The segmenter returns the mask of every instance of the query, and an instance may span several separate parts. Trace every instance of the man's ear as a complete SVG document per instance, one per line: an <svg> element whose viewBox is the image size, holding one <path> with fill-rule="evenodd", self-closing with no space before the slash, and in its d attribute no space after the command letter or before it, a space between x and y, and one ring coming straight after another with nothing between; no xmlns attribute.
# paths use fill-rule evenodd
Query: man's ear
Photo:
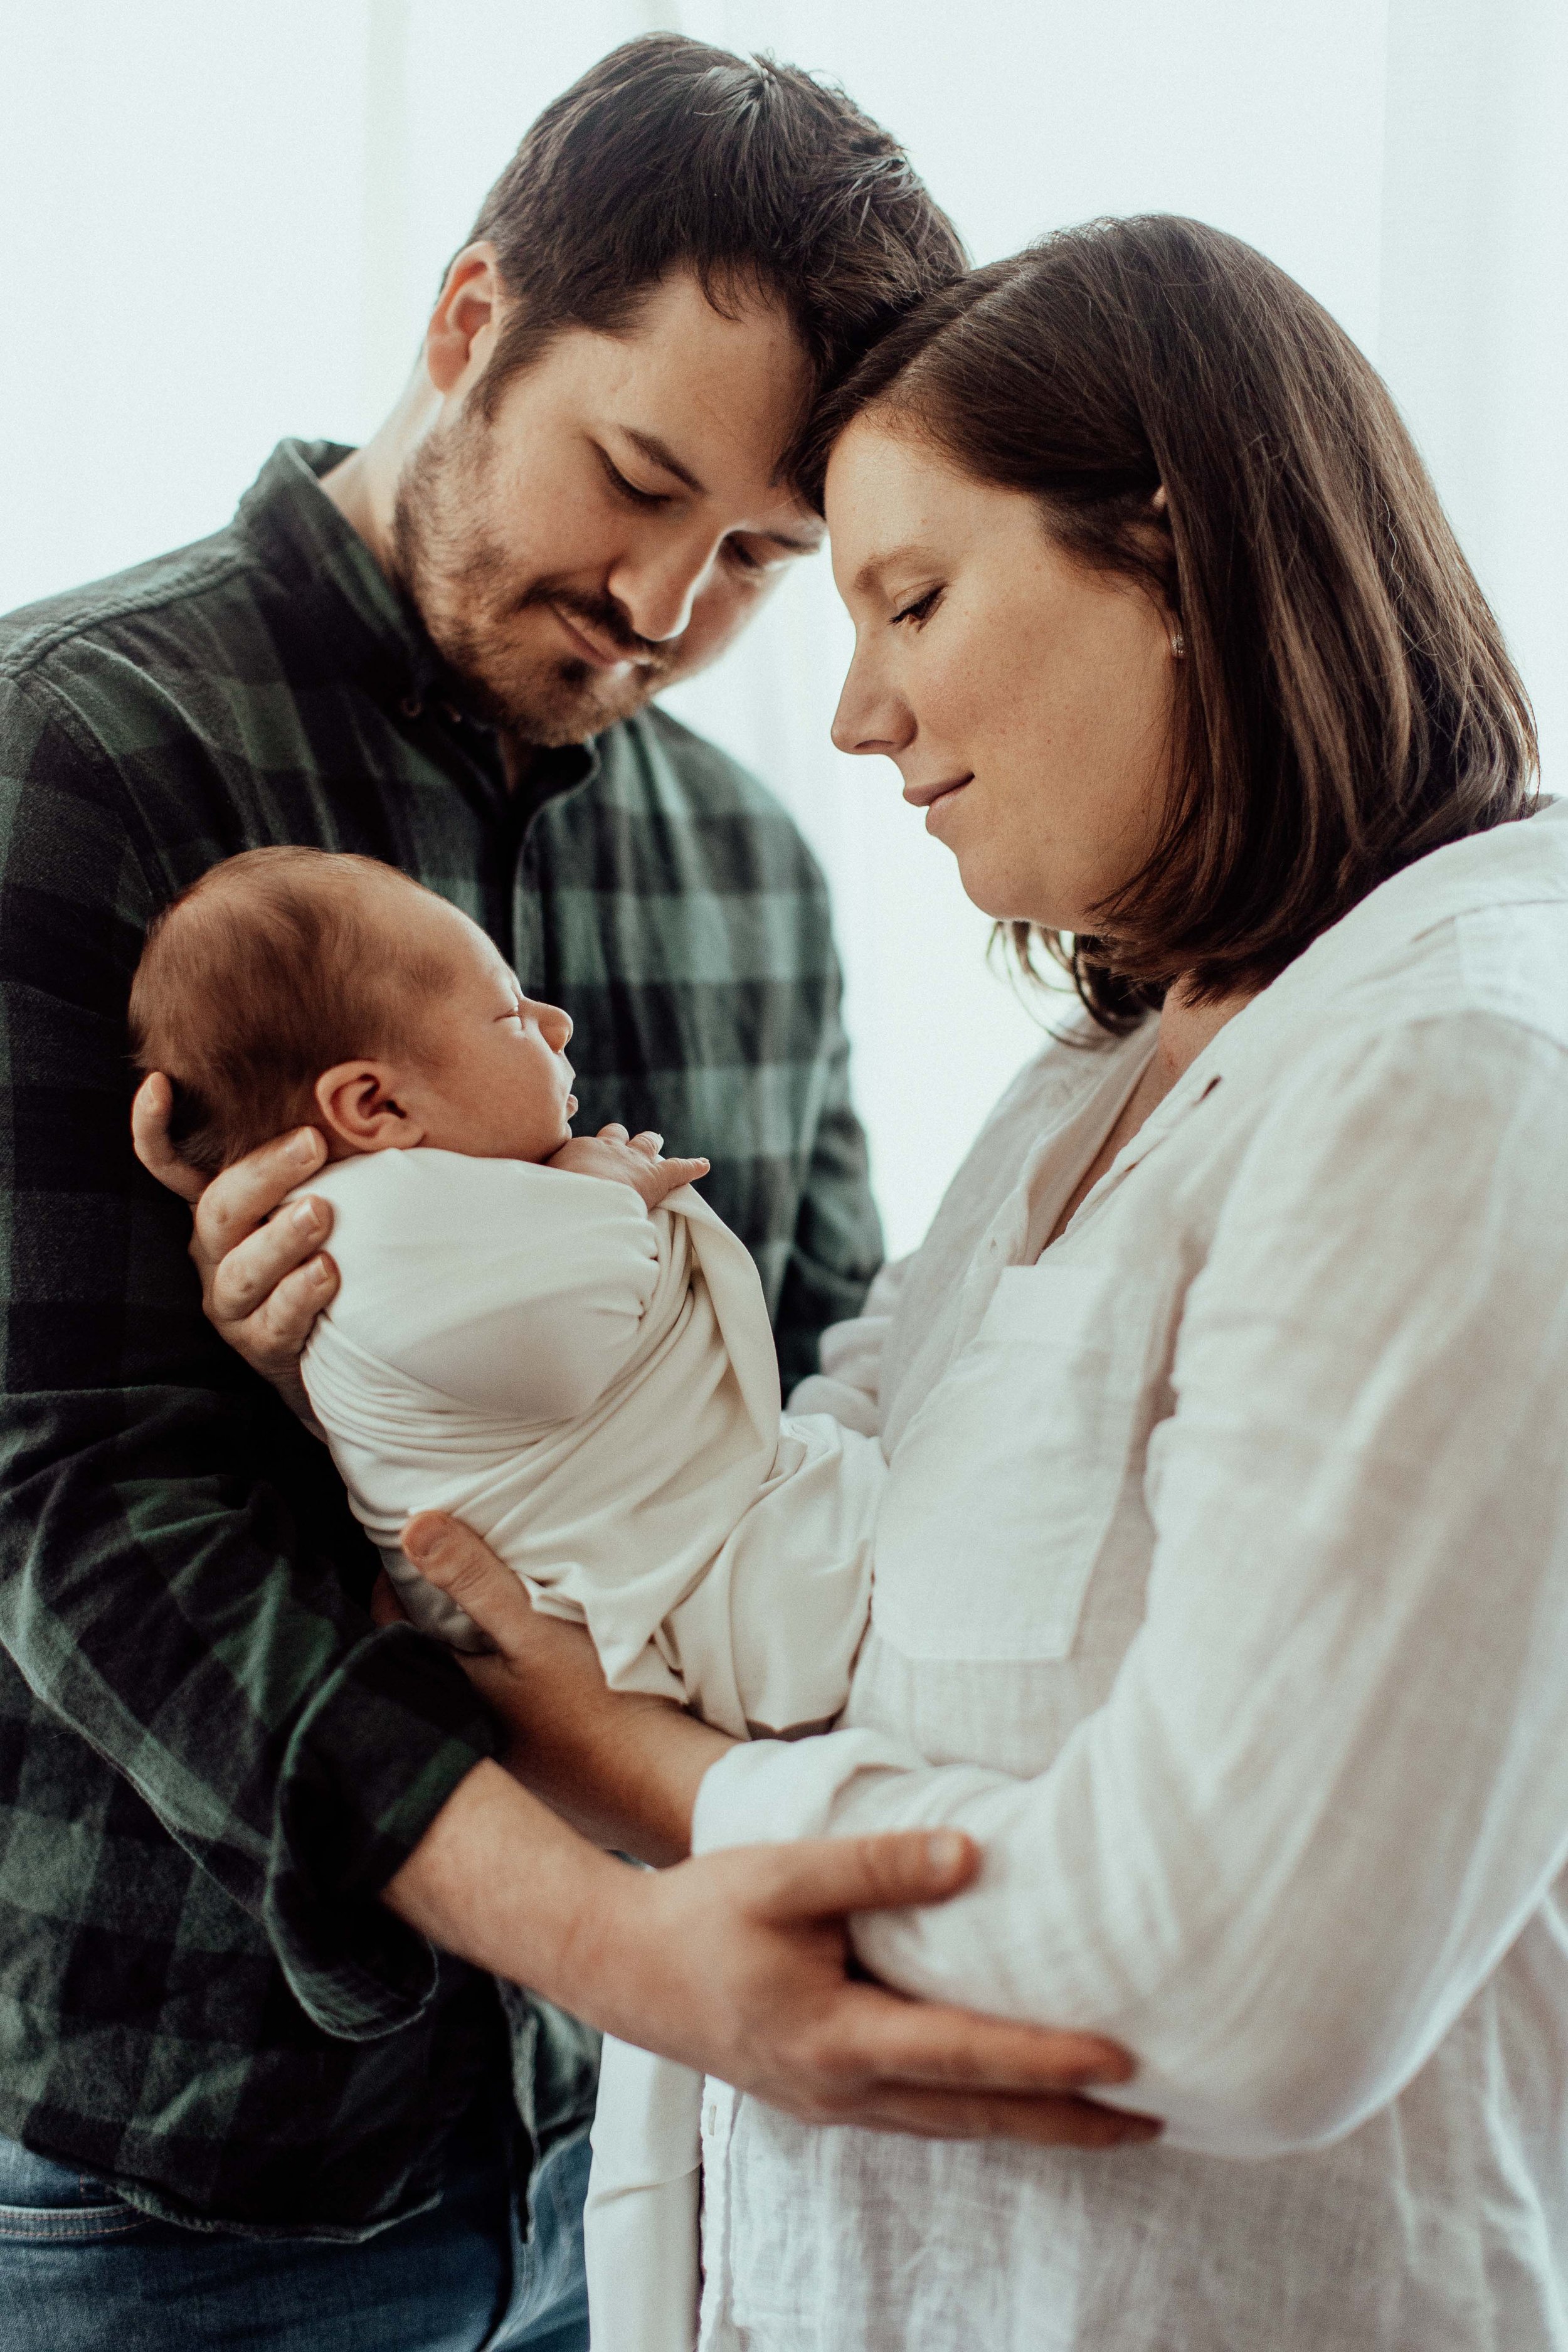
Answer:
<svg viewBox="0 0 1568 2352"><path fill-rule="evenodd" d="M315 1081L314 1095L322 1125L330 1137L356 1155L388 1149L411 1149L422 1141L426 1128L407 1114L395 1094L395 1074L388 1066L367 1062L347 1062L326 1070Z"/></svg>
<svg viewBox="0 0 1568 2352"><path fill-rule="evenodd" d="M427 328L425 345L426 368L433 386L442 395L465 393L487 365L498 331L505 297L495 247L489 240L480 240L464 248L451 263Z"/></svg>

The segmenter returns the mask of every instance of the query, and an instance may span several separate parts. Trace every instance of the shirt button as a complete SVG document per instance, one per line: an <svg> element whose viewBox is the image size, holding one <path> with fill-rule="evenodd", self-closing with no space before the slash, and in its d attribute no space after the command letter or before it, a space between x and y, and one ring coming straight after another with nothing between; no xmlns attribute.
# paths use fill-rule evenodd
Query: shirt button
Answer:
<svg viewBox="0 0 1568 2352"><path fill-rule="evenodd" d="M416 719L422 716L423 705L417 697L410 695L404 698L400 705L403 715L411 719Z"/></svg>

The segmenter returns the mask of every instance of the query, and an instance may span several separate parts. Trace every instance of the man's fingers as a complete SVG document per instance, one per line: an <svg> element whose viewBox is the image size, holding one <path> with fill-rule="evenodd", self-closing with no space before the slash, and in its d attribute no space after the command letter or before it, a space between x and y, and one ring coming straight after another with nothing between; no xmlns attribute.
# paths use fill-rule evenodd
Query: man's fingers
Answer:
<svg viewBox="0 0 1568 2352"><path fill-rule="evenodd" d="M1073 2096L964 2095L952 2093L893 2087L878 2092L841 2118L858 2127L941 2139L1002 2140L1030 2145L1054 2145L1095 2149L1145 2143L1158 2137L1163 2126L1158 2118L1115 2110Z"/></svg>
<svg viewBox="0 0 1568 2352"><path fill-rule="evenodd" d="M973 1842L957 1830L939 1829L848 1838L801 1841L757 1850L767 1857L766 1891L759 1905L764 1916L776 1921L826 1917L946 1899L972 1882L979 1867L979 1852Z"/></svg>
<svg viewBox="0 0 1568 2352"><path fill-rule="evenodd" d="M414 1567L458 1603L504 1655L515 1651L525 1639L534 1617L524 1586L471 1529L443 1513L428 1511L416 1514L403 1529L402 1548Z"/></svg>
<svg viewBox="0 0 1568 2352"><path fill-rule="evenodd" d="M319 1269L331 1265L321 1250L331 1229L331 1208L326 1201L308 1200L293 1203L231 1247L211 1271L209 1311L219 1324L234 1323L264 1309L269 1328L280 1333L289 1318L289 1308L306 1311L300 1344L336 1281L323 1285ZM279 1286L298 1274L308 1276L305 1283L293 1282L288 1303L279 1297Z"/></svg>
<svg viewBox="0 0 1568 2352"><path fill-rule="evenodd" d="M200 1198L207 1180L182 1161L169 1141L168 1124L174 1097L168 1078L163 1073L152 1073L143 1080L133 1099L132 1109L132 1143L139 1160L160 1182L193 1204Z"/></svg>
<svg viewBox="0 0 1568 2352"><path fill-rule="evenodd" d="M206 1186L196 1207L196 1255L213 1263L225 1256L235 1244L253 1234L287 1195L321 1166L327 1153L322 1137L313 1129L300 1129L259 1148L224 1171Z"/></svg>
<svg viewBox="0 0 1568 2352"><path fill-rule="evenodd" d="M298 1365L318 1317L331 1302L340 1285L339 1270L331 1256L321 1253L279 1282L250 1320L251 1360L272 1379Z"/></svg>
<svg viewBox="0 0 1568 2352"><path fill-rule="evenodd" d="M829 2072L926 2088L1026 2095L1068 2092L1124 2084L1136 2073L1132 2060L1120 2045L1100 2034L1001 2020L947 2004L908 2000L874 1985L850 1986L836 2005L818 2057Z"/></svg>

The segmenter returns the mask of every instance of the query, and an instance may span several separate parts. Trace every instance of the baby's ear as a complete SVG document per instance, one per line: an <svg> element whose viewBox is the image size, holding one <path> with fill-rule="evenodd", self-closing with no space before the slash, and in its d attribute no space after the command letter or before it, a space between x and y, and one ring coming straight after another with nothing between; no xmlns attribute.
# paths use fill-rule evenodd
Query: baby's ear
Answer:
<svg viewBox="0 0 1568 2352"><path fill-rule="evenodd" d="M411 1149L423 1139L425 1127L407 1114L395 1093L395 1075L388 1066L366 1061L342 1063L320 1074L313 1092L322 1125L339 1147L357 1155L389 1149Z"/></svg>

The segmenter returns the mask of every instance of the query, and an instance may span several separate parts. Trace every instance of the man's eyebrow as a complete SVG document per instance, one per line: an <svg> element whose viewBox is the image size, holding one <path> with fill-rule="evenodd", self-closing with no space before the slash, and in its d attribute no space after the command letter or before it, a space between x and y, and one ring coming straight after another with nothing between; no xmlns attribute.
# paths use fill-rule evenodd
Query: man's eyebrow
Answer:
<svg viewBox="0 0 1568 2352"><path fill-rule="evenodd" d="M745 535L757 538L794 554L809 554L817 552L822 543L820 537L803 539L774 531L761 531Z"/></svg>
<svg viewBox="0 0 1568 2352"><path fill-rule="evenodd" d="M707 494L704 485L662 440L631 426L622 425L620 429L623 435L648 461L674 477L699 498Z"/></svg>

